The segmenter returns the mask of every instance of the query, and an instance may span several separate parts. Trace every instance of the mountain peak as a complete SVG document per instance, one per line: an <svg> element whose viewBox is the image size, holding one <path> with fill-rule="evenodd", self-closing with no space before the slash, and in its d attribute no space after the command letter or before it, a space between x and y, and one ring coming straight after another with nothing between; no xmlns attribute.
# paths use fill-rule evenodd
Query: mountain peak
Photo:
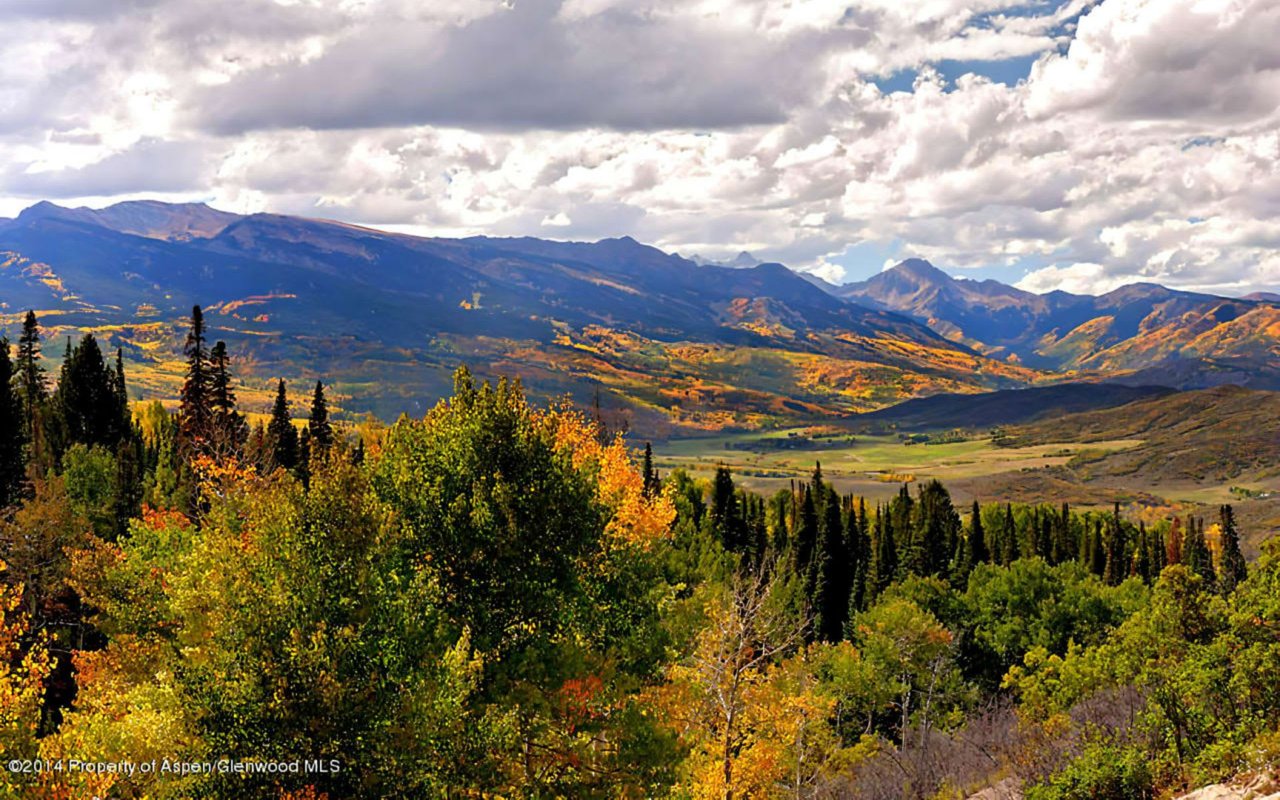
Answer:
<svg viewBox="0 0 1280 800"><path fill-rule="evenodd" d="M948 282L953 279L949 274L936 267L926 260L918 258L908 258L891 267L887 272L892 272L909 275L919 279L927 280L931 282Z"/></svg>

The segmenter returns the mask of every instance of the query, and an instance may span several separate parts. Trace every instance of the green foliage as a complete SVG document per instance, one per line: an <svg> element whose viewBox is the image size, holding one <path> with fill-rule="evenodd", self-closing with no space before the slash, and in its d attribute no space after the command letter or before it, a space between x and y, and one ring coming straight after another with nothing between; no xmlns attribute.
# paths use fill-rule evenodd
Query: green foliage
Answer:
<svg viewBox="0 0 1280 800"><path fill-rule="evenodd" d="M1143 753L1138 748L1094 743L1064 769L1054 775L1045 783L1028 787L1025 794L1026 800L1149 800L1155 796L1151 768Z"/></svg>
<svg viewBox="0 0 1280 800"><path fill-rule="evenodd" d="M89 520L95 533L102 539L115 538L117 498L120 492L129 489L118 485L117 459L114 453L103 447L89 447L76 443L63 455L63 477L67 496L74 512Z"/></svg>
<svg viewBox="0 0 1280 800"><path fill-rule="evenodd" d="M1024 654L1036 648L1060 655L1066 653L1070 643L1085 645L1095 644L1113 628L1146 604L1147 591L1140 581L1130 580L1118 587L1109 587L1074 561L1051 567L1041 558L1018 559L1007 567L980 565L972 572L964 595L965 619L972 625L976 642L982 651L979 661L988 680L998 680L1008 669L1021 661Z"/></svg>
<svg viewBox="0 0 1280 800"><path fill-rule="evenodd" d="M407 521L417 555L429 559L441 578L443 604L452 619L471 628L474 642L483 649L511 650L526 641L556 635L559 628L571 624L584 598L577 565L600 552L605 510L595 505L592 486L573 467L568 454L557 450L552 430L531 416L517 385L474 386L469 375L459 372L453 398L440 404L421 421L402 420L389 431L383 456L373 475L378 494Z"/></svg>

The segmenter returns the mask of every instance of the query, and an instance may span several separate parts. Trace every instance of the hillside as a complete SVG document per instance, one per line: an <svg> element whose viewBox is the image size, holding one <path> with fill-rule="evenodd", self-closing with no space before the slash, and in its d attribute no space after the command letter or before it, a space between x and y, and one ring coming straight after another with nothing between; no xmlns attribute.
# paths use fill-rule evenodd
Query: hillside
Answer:
<svg viewBox="0 0 1280 800"><path fill-rule="evenodd" d="M855 422L894 427L906 431L917 431L959 428L968 429L982 429L1024 423L1061 416L1066 414L1114 407L1144 399L1165 396L1177 391L1163 386L1144 386L1134 387L1118 384L1067 383L1056 385L965 395L947 394L909 400L891 407L859 415Z"/></svg>
<svg viewBox="0 0 1280 800"><path fill-rule="evenodd" d="M417 238L328 221L264 214L237 216L199 206L132 203L95 211L41 203L0 224L0 320L12 332L25 309L37 309L49 340L92 329L112 347L124 347L138 391L172 397L182 371L177 359L183 321L194 303L205 307L215 337L227 340L247 398L266 404L265 386L273 378L328 379L347 411L373 410L387 417L423 411L447 391L453 367L467 361L482 375L505 373L519 375L537 397L569 394L584 402L596 396L624 422L652 429L756 426L772 420L835 417L922 394L977 391L1025 384L1040 377L1028 369L985 358L904 316L842 301L776 263L743 268L701 266L624 237L586 244L480 237L456 240Z"/></svg>
<svg viewBox="0 0 1280 800"><path fill-rule="evenodd" d="M1068 467L1078 480L1113 480L1158 485L1269 481L1280 477L1280 393L1250 390L1232 385L1212 389L1180 393L1147 399L1114 408L1066 415L1037 422L1011 431L1010 446L1025 446L1055 442L1096 442L1126 439L1143 439L1142 446L1092 457L1078 457Z"/></svg>

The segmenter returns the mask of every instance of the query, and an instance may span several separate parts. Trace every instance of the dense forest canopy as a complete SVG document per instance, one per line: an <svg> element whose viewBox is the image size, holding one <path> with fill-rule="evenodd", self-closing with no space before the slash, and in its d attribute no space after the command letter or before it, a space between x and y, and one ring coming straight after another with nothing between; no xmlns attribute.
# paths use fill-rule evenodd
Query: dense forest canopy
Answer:
<svg viewBox="0 0 1280 800"><path fill-rule="evenodd" d="M0 751L25 769L0 773L0 796L53 798L91 794L123 798L635 797L716 798L960 797L999 780L1017 781L1031 798L1141 798L1213 780L1280 759L1280 546L1270 542L1257 562L1246 566L1232 507L1183 518L1033 504L958 502L940 482L906 486L887 503L839 494L816 464L811 477L767 497L743 489L723 467L708 481L678 471L659 476L649 446L641 452L570 406L531 407L518 382L478 383L460 368L452 395L420 419L359 431L330 419L324 384L315 383L306 420L295 419L282 380L269 419L252 426L237 404L226 345L210 342L198 307L186 341L187 373L178 410L129 403L124 366L89 336L68 344L56 382L42 370L39 321L30 313L15 346L0 342ZM147 772L84 771L72 762L159 765ZM225 762L265 766L224 772Z"/></svg>

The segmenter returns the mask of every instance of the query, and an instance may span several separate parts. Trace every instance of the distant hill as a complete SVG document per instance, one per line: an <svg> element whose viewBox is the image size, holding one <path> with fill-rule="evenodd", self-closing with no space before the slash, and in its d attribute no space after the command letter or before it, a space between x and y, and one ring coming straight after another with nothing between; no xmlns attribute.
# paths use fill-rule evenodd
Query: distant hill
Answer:
<svg viewBox="0 0 1280 800"><path fill-rule="evenodd" d="M1142 373L1128 381L1163 383L1173 378L1182 389L1223 383L1223 374L1235 372L1261 388L1280 388L1280 307L1265 293L1234 299L1168 289L1155 284L1132 284L1096 297L1058 291L1037 295L991 280L956 279L922 260L910 259L865 281L834 288L835 294L873 307L907 314L944 335L992 357L1010 359L1039 369L1088 371L1103 374Z"/></svg>
<svg viewBox="0 0 1280 800"><path fill-rule="evenodd" d="M1144 440L1139 447L1076 460L1070 466L1076 477L1085 481L1107 479L1142 485L1219 483L1235 481L1280 479L1280 392L1250 390L1235 386L1223 386L1210 389L1153 397L1117 407L1048 418L1010 431L1010 443L1017 446L1061 442L1096 442L1131 439Z"/></svg>
<svg viewBox="0 0 1280 800"><path fill-rule="evenodd" d="M1072 413L1110 408L1146 399L1162 397L1175 393L1175 389L1159 386L1134 387L1117 384L1068 383L1024 389L1003 390L987 393L962 395L948 394L914 399L883 409L858 415L855 422L881 426L890 425L899 430L910 431L960 429L985 429L1058 417Z"/></svg>
<svg viewBox="0 0 1280 800"><path fill-rule="evenodd" d="M590 399L598 392L616 413L645 425L702 428L761 425L770 420L824 418L873 408L921 393L974 391L1025 384L1040 377L1028 369L991 360L901 314L838 299L778 263L740 268L701 266L624 237L592 243L566 243L527 238L430 239L389 233L331 221L266 214L232 215L199 205L127 203L100 210L71 209L43 202L0 224L0 319L12 335L26 308L38 310L48 338L94 329L111 346L122 347L136 377L134 387L152 395L171 395L180 377L181 326L193 303L204 305L214 338L226 338L249 397L274 377L332 380L344 409L376 411L386 417L423 411L448 390L451 369L466 361L483 375L518 374L536 396Z"/></svg>

